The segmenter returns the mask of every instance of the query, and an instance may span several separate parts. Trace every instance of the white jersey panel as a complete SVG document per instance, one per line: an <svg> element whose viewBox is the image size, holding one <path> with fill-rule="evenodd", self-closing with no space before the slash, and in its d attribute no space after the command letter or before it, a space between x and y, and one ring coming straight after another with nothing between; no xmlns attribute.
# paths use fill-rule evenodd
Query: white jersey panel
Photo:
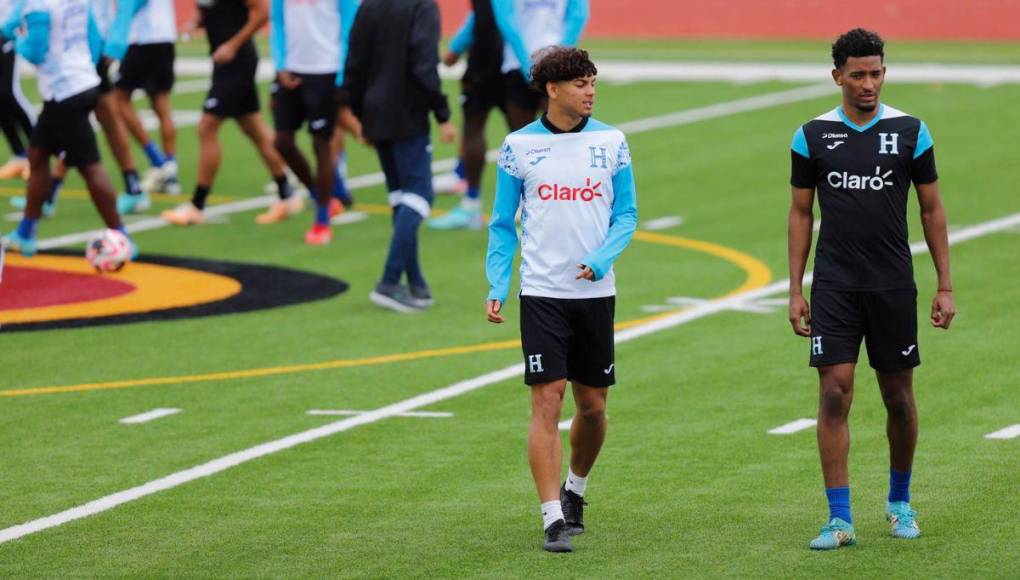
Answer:
<svg viewBox="0 0 1020 580"><path fill-rule="evenodd" d="M514 0L514 22L529 55L540 49L550 46L559 44L563 41L567 0ZM522 65L510 45L505 42L502 72L507 72L520 69Z"/></svg>
<svg viewBox="0 0 1020 580"><path fill-rule="evenodd" d="M101 35L105 40L109 32L115 18L116 12L116 0L91 0L91 6Z"/></svg>
<svg viewBox="0 0 1020 580"><path fill-rule="evenodd" d="M288 71L307 74L335 74L339 70L341 25L338 0L284 0L284 14L286 45L286 62Z"/></svg>
<svg viewBox="0 0 1020 580"><path fill-rule="evenodd" d="M88 38L88 24L89 0L27 0L23 14L34 12L49 12L51 26L48 51L42 64L36 67L39 92L45 101L62 101L70 97L99 85L100 80L93 65Z"/></svg>
<svg viewBox="0 0 1020 580"><path fill-rule="evenodd" d="M559 298L596 298L616 295L615 276L612 268L597 282L575 279L584 258L602 246L608 234L614 199L613 182L620 151L625 142L624 133L612 128L606 130L584 131L577 133L549 134L513 133L506 139L512 151L516 173L523 181L521 252L521 295Z"/></svg>
<svg viewBox="0 0 1020 580"><path fill-rule="evenodd" d="M176 41L177 34L175 16L174 0L147 0L145 4L135 15L132 21L129 39L129 44L147 44L172 43Z"/></svg>

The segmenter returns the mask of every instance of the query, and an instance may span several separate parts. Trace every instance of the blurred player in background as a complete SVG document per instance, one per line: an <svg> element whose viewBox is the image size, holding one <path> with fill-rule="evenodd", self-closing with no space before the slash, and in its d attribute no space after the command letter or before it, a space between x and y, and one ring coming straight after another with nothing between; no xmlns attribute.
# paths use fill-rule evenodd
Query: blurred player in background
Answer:
<svg viewBox="0 0 1020 580"><path fill-rule="evenodd" d="M16 230L4 238L8 245L28 258L37 252L36 232L44 200L50 188L50 158L63 152L65 165L78 169L106 226L126 233L117 210L114 189L101 163L96 139L88 117L97 103L100 81L96 68L101 48L98 28L91 13L88 0L26 0L22 12L24 35L17 39L17 51L27 60L36 66L39 92L44 100L44 106L33 131L28 153L31 169L24 215ZM132 241L132 258L137 254L137 248Z"/></svg>
<svg viewBox="0 0 1020 580"><path fill-rule="evenodd" d="M499 154L496 193L485 265L490 288L486 304L487 319L495 324L504 322L503 307L509 295L512 265L518 242L515 214L522 202L520 322L526 382L530 387L532 417L528 438L528 457L541 504L545 533L545 551L572 552L571 536L584 532L583 511L587 480L604 440L607 426L605 412L608 387L615 383L614 335L615 293L614 261L630 242L637 224L636 192L628 145L621 131L591 118L597 70L585 50L558 46L541 52L532 70L534 88L547 91L548 114L507 137ZM568 476L561 487L562 451L558 426L567 381L571 382L577 411L570 430L571 451Z"/></svg>
<svg viewBox="0 0 1020 580"><path fill-rule="evenodd" d="M337 88L342 83L349 36L358 8L358 0L306 0L299 2L280 0L271 0L271 47L277 75L272 87L272 108L276 133L275 144L294 173L308 189L316 203L315 225L304 236L307 243L317 245L329 243L332 238L330 219L344 210L341 201L333 196L337 170L337 156L333 143L338 109ZM318 168L314 179L309 163L296 144L295 133L307 120Z"/></svg>
<svg viewBox="0 0 1020 580"><path fill-rule="evenodd" d="M374 145L384 172L393 214L393 233L382 279L370 294L370 299L379 306L406 313L428 308L434 302L419 263L418 232L421 222L429 216L433 199L429 112L435 116L443 143L456 140L456 130L449 120L450 112L446 96L442 92L438 73L439 11L434 0L373 0L362 5L352 28L343 87L345 97L362 124L364 137ZM405 273L409 286L402 286L401 281Z"/></svg>
<svg viewBox="0 0 1020 580"><path fill-rule="evenodd" d="M921 536L908 493L917 438L917 412L912 385L913 368L920 364L917 336L917 292L913 271L906 216L909 188L913 181L921 209L921 222L939 281L931 309L931 325L947 329L954 316L946 219L939 191L932 136L923 121L879 102L885 76L884 43L876 33L857 28L839 37L832 46L833 78L842 91L842 105L799 127L792 140L792 203L788 221L790 276L789 319L796 334L810 338L810 365L819 369L820 398L817 434L829 512L828 522L810 545L811 549L828 550L856 543L851 512L848 466L849 440L848 415L852 404L855 367L863 338L885 403L890 454L890 488L886 510L893 537L911 540ZM802 282L811 245L814 197L817 189L822 218L809 307L802 293Z"/></svg>
<svg viewBox="0 0 1020 580"><path fill-rule="evenodd" d="M12 153L12 158L0 168L0 179L22 178L27 179L29 175L29 163L27 157L28 141L31 135L35 116L31 105L22 93L15 47L15 32L20 24L20 10L24 0L1 0L0 5L0 127Z"/></svg>
<svg viewBox="0 0 1020 580"><path fill-rule="evenodd" d="M258 91L255 78L258 62L258 54L252 37L268 20L268 9L265 0L198 0L199 20L188 26L189 32L199 28L205 29L213 65L212 83L203 105L203 111L197 129L200 144L198 177L191 201L162 213L163 218L176 225L200 224L205 221L204 209L222 158L219 131L225 119L234 118L260 155L274 181L279 199L267 212L256 217L257 223L275 223L301 211L303 204L301 197L293 192L287 179L285 163L273 144L273 135L262 119Z"/></svg>
<svg viewBox="0 0 1020 580"><path fill-rule="evenodd" d="M175 78L174 68L176 31L174 0L117 0L117 13L103 53L120 63L114 91L120 113L130 133L143 149L152 166L143 179L143 188L148 192L181 193L176 156L176 130L172 116L170 94ZM158 119L163 148L162 150L151 140L132 104L132 94L139 89L143 90L149 98L151 107Z"/></svg>
<svg viewBox="0 0 1020 580"><path fill-rule="evenodd" d="M512 133L534 120L541 107L543 96L529 88L530 55L552 45L576 46L589 16L589 0L551 0L540 2L525 0L473 0L473 10L452 42L444 61L449 65L454 64L466 49L468 53L468 67L462 81L464 120L461 166L458 171L466 180L465 194L460 204L448 213L429 220L428 227L436 229L478 229L482 228L481 179L485 163L486 145L483 133L489 113L493 108L500 108Z"/></svg>

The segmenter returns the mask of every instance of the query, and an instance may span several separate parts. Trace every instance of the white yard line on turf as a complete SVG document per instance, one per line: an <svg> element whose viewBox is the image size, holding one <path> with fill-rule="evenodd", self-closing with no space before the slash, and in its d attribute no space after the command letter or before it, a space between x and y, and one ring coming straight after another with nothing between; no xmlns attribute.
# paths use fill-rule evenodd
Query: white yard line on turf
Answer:
<svg viewBox="0 0 1020 580"><path fill-rule="evenodd" d="M801 418L767 431L768 434L783 435L792 434L815 426L817 423L817 419Z"/></svg>
<svg viewBox="0 0 1020 580"><path fill-rule="evenodd" d="M680 216L665 216L646 221L642 226L643 229L650 231L659 231L678 226L683 224L683 218Z"/></svg>
<svg viewBox="0 0 1020 580"><path fill-rule="evenodd" d="M127 424L141 424L165 417L180 413L182 409L176 408L157 408L157 409L136 415L120 419L118 423Z"/></svg>
<svg viewBox="0 0 1020 580"><path fill-rule="evenodd" d="M354 410L309 410L306 414L310 416L353 416L366 413L368 411ZM426 418L449 418L454 416L454 413L444 412L436 412L421 411L402 413L394 416L403 417Z"/></svg>
<svg viewBox="0 0 1020 580"><path fill-rule="evenodd" d="M518 363L492 372L425 393L358 415L255 446L123 491L112 494L52 515L0 530L0 544L109 510L126 503L206 477L219 473L236 466L307 443L438 403L523 375L524 363ZM615 340L618 344L688 323L731 308L743 301L761 298L787 291L789 280L782 280L773 284L713 301L640 325L616 333ZM950 235L950 244L959 243L1002 231L1020 224L1020 213L1011 215L959 230ZM910 245L913 255L922 253L927 249L923 243ZM805 284L810 283L811 273L805 275Z"/></svg>
<svg viewBox="0 0 1020 580"><path fill-rule="evenodd" d="M1020 437L1020 424L1016 424L986 435L985 439L1011 439Z"/></svg>
<svg viewBox="0 0 1020 580"><path fill-rule="evenodd" d="M784 90L639 120L622 123L616 126L624 132L632 134L678 126L725 116L808 100L836 93L836 88L830 84L823 84ZM277 198L271 194L239 201L212 206L204 210L207 217L221 216L268 207ZM86 242L100 230L92 230L38 241L38 248L44 250ZM384 177L381 172L354 177L348 180L348 188L352 190L384 184ZM132 233L152 230L170 226L168 222L159 217L152 217L126 225L127 230ZM457 159L436 160L432 165L433 172L443 172L453 170ZM499 151L491 149L487 154L487 159L492 162Z"/></svg>
<svg viewBox="0 0 1020 580"><path fill-rule="evenodd" d="M558 424L559 431L569 431L572 426L573 416L567 419L562 421Z"/></svg>

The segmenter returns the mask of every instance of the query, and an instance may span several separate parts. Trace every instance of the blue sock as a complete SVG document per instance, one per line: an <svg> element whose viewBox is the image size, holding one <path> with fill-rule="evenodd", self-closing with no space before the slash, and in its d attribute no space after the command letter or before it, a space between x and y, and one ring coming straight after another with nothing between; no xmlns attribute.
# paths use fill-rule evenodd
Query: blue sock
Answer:
<svg viewBox="0 0 1020 580"><path fill-rule="evenodd" d="M458 157L458 162L455 168L455 172L458 178L463 180L466 176L466 174L463 159Z"/></svg>
<svg viewBox="0 0 1020 580"><path fill-rule="evenodd" d="M176 156L174 155L166 154L165 157L166 161L176 162Z"/></svg>
<svg viewBox="0 0 1020 580"><path fill-rule="evenodd" d="M909 502L910 498L909 489L911 476L911 472L899 472L890 468L890 489L888 497L888 502Z"/></svg>
<svg viewBox="0 0 1020 580"><path fill-rule="evenodd" d="M59 193L61 189L63 180L60 178L53 178L51 181L51 186L49 194L45 202L51 204L55 203Z"/></svg>
<svg viewBox="0 0 1020 580"><path fill-rule="evenodd" d="M126 227L123 223L114 229L121 232L122 233L130 239L130 235L128 233L126 229Z"/></svg>
<svg viewBox="0 0 1020 580"><path fill-rule="evenodd" d="M153 167L161 167L166 161L165 157L158 146L154 142L150 142L143 146L143 150Z"/></svg>
<svg viewBox="0 0 1020 580"><path fill-rule="evenodd" d="M350 199L350 195L340 169L339 164L335 170L335 178L333 192L333 196L345 203Z"/></svg>
<svg viewBox="0 0 1020 580"><path fill-rule="evenodd" d="M330 221L329 214L329 208L327 204L321 204L316 193L312 192L316 206L316 214L315 223L318 225L329 225Z"/></svg>
<svg viewBox="0 0 1020 580"><path fill-rule="evenodd" d="M830 522L834 518L840 518L848 523L852 524L850 497L850 487L838 487L836 488L828 488L825 490L829 505L830 514L829 518Z"/></svg>
<svg viewBox="0 0 1020 580"><path fill-rule="evenodd" d="M22 218L16 230L19 237L23 239L32 239L36 237L37 223L36 219Z"/></svg>
<svg viewBox="0 0 1020 580"><path fill-rule="evenodd" d="M469 186L466 193L466 199L480 199L480 187L474 186Z"/></svg>

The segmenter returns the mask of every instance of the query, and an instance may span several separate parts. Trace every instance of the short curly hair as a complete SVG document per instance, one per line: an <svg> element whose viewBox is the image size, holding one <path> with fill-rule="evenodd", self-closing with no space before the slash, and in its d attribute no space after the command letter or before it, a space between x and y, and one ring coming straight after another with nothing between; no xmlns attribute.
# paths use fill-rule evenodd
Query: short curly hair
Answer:
<svg viewBox="0 0 1020 580"><path fill-rule="evenodd" d="M832 56L835 68L841 68L846 64L848 57L856 57L879 56L884 60L884 41L877 33L863 28L855 28L840 36L832 45Z"/></svg>
<svg viewBox="0 0 1020 580"><path fill-rule="evenodd" d="M551 82L568 81L589 76L597 75L597 68L591 60L587 51L577 48L561 46L552 46L537 51L532 57L533 65L530 71L532 80L531 87L536 91L546 95L546 83Z"/></svg>

